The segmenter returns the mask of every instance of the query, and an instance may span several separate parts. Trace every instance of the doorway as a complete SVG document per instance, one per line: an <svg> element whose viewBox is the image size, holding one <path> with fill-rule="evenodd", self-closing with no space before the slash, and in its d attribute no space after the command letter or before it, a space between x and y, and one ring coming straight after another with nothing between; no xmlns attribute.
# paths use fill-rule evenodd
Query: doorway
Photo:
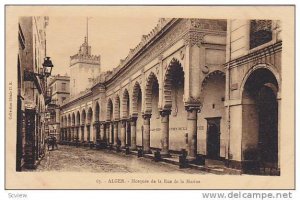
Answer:
<svg viewBox="0 0 300 200"><path fill-rule="evenodd" d="M220 117L216 117L218 118L207 118L207 158L212 159L218 160L220 157Z"/></svg>

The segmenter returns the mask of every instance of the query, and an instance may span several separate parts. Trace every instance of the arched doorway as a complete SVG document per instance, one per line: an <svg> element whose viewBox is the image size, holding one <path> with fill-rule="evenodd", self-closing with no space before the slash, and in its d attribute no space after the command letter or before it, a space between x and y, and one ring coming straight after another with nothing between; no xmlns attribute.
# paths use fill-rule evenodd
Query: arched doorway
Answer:
<svg viewBox="0 0 300 200"><path fill-rule="evenodd" d="M80 128L80 115L79 111L77 111L76 118L76 141L78 142L80 140L80 136L79 134L80 130L79 132Z"/></svg>
<svg viewBox="0 0 300 200"><path fill-rule="evenodd" d="M68 118L68 140L70 143L71 139L71 116L69 113Z"/></svg>
<svg viewBox="0 0 300 200"><path fill-rule="evenodd" d="M278 84L276 78L270 70L264 68L260 68L252 72L247 79L244 85L242 96L243 112L243 126L242 145L243 153L242 158L245 163L243 167L245 172L254 173L270 173L278 168L278 104L277 100Z"/></svg>
<svg viewBox="0 0 300 200"><path fill-rule="evenodd" d="M130 102L129 93L127 89L125 89L122 96L122 111L123 117L122 115L123 120L125 120L125 138L125 144L129 146L131 145L131 134L130 117Z"/></svg>
<svg viewBox="0 0 300 200"><path fill-rule="evenodd" d="M86 140L85 135L86 135L85 131L86 119L86 112L83 108L81 116L81 141L84 142Z"/></svg>
<svg viewBox="0 0 300 200"><path fill-rule="evenodd" d="M136 144L139 146L143 146L143 127L142 108L142 91L139 83L137 82L136 82L133 88L132 99L132 115L135 117L137 117L136 122Z"/></svg>
<svg viewBox="0 0 300 200"><path fill-rule="evenodd" d="M91 136L91 126L93 114L93 113L91 106L88 110L87 117L87 126L86 124L87 128L86 126L87 130L87 141L88 143L92 142L93 138L93 136Z"/></svg>
<svg viewBox="0 0 300 200"><path fill-rule="evenodd" d="M94 127L96 136L96 140L99 144L100 140L99 142L100 138L100 126L99 122L100 116L100 107L98 102L96 102L95 111L95 122Z"/></svg>
<svg viewBox="0 0 300 200"><path fill-rule="evenodd" d="M150 141L151 147L157 148L161 148L161 138L162 140L161 132L161 125L159 107L158 109L159 103L159 85L157 77L153 72L151 72L147 79L146 83L145 92L145 113L151 114L150 125L151 123L150 134Z"/></svg>
<svg viewBox="0 0 300 200"><path fill-rule="evenodd" d="M226 136L227 130L226 126L224 101L225 99L225 75L223 71L216 70L208 74L204 79L201 86L201 98L202 108L200 113L198 113L197 128L198 126L197 144L197 148L200 154L206 155L206 158L216 160L218 160L225 157L226 152Z"/></svg>
<svg viewBox="0 0 300 200"><path fill-rule="evenodd" d="M109 144L112 144L113 142L113 126L112 122L113 118L113 107L112 100L109 98L107 102L107 119L106 119L108 123L107 123L106 127L108 139Z"/></svg>
<svg viewBox="0 0 300 200"><path fill-rule="evenodd" d="M162 116L168 123L162 123L162 129L165 129L167 133L165 135L165 143L169 143L169 149L179 151L184 147L186 147L186 140L187 122L186 111L184 105L183 99L184 95L184 83L185 77L182 65L177 59L173 58L170 63L167 70L164 78L163 89L163 110L169 112L170 116ZM170 127L164 127L165 124Z"/></svg>
<svg viewBox="0 0 300 200"><path fill-rule="evenodd" d="M95 121L99 121L100 115L100 107L98 102L96 102L95 113Z"/></svg>
<svg viewBox="0 0 300 200"><path fill-rule="evenodd" d="M120 137L121 139L120 134L120 128L119 124L120 116L120 100L119 95L116 95L114 101L114 125L113 129L114 133L114 145L115 147L120 145Z"/></svg>

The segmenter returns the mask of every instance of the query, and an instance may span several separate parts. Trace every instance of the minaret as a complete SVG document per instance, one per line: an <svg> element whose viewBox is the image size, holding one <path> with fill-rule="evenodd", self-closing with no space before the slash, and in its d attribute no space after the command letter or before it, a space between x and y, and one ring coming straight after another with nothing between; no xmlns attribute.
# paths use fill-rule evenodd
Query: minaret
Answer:
<svg viewBox="0 0 300 200"><path fill-rule="evenodd" d="M100 55L92 55L91 52L91 46L88 45L88 17L87 19L87 34L85 38L84 37L84 42L80 47L78 53L72 56L70 56L70 95L73 96L78 94L81 92L86 90L86 89L91 87L94 79L95 78L99 75L100 75L101 70L100 69Z"/></svg>

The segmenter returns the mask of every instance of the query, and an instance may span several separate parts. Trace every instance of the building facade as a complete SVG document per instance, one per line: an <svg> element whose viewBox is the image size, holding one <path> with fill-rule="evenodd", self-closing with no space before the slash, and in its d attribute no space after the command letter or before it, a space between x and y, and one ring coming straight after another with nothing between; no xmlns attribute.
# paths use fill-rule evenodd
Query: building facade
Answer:
<svg viewBox="0 0 300 200"><path fill-rule="evenodd" d="M46 52L46 29L49 20L48 17L20 17L18 25L19 52L18 55L18 82L17 123L17 151L16 170L21 171L23 167L28 168L35 168L40 159L44 154L45 115L45 109L47 101L45 77L42 77L43 71L43 64Z"/></svg>
<svg viewBox="0 0 300 200"><path fill-rule="evenodd" d="M51 102L47 105L47 112L49 113L49 117L47 120L47 125L46 123L47 131L47 135L50 136L55 136L59 142L60 140L60 105L62 105L65 100L69 98L70 94L70 77L66 75L62 76L58 74L59 75L53 76L52 76L50 82L49 80L48 88L50 91L51 98Z"/></svg>
<svg viewBox="0 0 300 200"><path fill-rule="evenodd" d="M282 50L281 25L280 21L264 20L228 20L227 40L226 75L226 110L228 123L228 131L230 135L229 146L229 154L230 166L236 168L242 168L247 172L249 167L256 168L267 173L271 173L279 174L280 170L280 132L281 76L281 60Z"/></svg>
<svg viewBox="0 0 300 200"><path fill-rule="evenodd" d="M279 136L278 130L278 115L280 111L280 99L276 93L276 104L271 91L280 91L280 74L281 52L280 23L274 22L263 24L256 20L241 21L237 20L185 19L171 18L173 19L161 19L156 27L147 35L143 35L141 41L113 71L99 74L90 88L70 97L60 108L61 138L65 142L79 141L83 143L95 144L99 143L124 148L128 145L133 151L141 147L145 153L151 153L155 150L159 150L162 156L168 157L172 153L178 153L183 149L187 150L188 160L192 161L202 157L206 159L221 160L229 167L238 169L246 173L248 168L255 169L255 173L260 173L261 168L277 173L280 169L277 144ZM255 99L257 92L274 103L269 107L265 106L266 102ZM274 110L271 114L266 110L260 114L259 108ZM260 147L272 144L272 151ZM271 135L263 136L263 132L269 131ZM263 87L261 94L257 88ZM275 139L268 143L271 136ZM258 33L252 29L264 31ZM272 122L272 128L266 124ZM272 36L265 33L270 31ZM265 78L266 73L270 78ZM261 121L264 116L266 121ZM259 40L262 36L265 40ZM260 69L264 70L261 75ZM71 83L73 78L71 73ZM269 155L272 159L268 160Z"/></svg>

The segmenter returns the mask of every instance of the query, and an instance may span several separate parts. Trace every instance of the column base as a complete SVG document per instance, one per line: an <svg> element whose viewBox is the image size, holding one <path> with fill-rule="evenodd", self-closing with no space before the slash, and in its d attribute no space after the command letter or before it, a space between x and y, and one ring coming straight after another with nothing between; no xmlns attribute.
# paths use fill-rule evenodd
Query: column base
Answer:
<svg viewBox="0 0 300 200"><path fill-rule="evenodd" d="M170 158L171 156L172 155L168 152L160 152L161 157L164 158Z"/></svg>
<svg viewBox="0 0 300 200"><path fill-rule="evenodd" d="M150 150L143 150L143 153L146 154L152 154L152 151Z"/></svg>
<svg viewBox="0 0 300 200"><path fill-rule="evenodd" d="M189 164L204 165L205 165L205 157L202 155L198 155L195 157L187 156L187 158L186 158Z"/></svg>
<svg viewBox="0 0 300 200"><path fill-rule="evenodd" d="M118 145L114 145L114 148L116 152L120 152L121 151L121 147Z"/></svg>
<svg viewBox="0 0 300 200"><path fill-rule="evenodd" d="M132 151L136 151L137 149L137 147L135 145L134 147L130 147L131 152Z"/></svg>
<svg viewBox="0 0 300 200"><path fill-rule="evenodd" d="M187 156L186 159L187 160L190 162L194 161L195 159L196 161L196 157L192 156Z"/></svg>
<svg viewBox="0 0 300 200"><path fill-rule="evenodd" d="M112 144L114 148L118 147L118 144L114 144L116 143Z"/></svg>

